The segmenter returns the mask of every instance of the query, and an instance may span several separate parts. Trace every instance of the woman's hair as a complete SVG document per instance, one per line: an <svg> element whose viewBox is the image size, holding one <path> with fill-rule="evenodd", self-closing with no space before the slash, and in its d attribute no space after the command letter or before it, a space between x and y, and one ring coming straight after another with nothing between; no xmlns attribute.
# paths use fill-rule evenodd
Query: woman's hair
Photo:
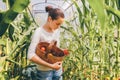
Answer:
<svg viewBox="0 0 120 80"><path fill-rule="evenodd" d="M45 7L46 11L47 13L48 11L48 16L49 16L53 19L51 20L55 20L59 18L59 17L64 18L64 13L62 12L63 11L58 8L54 8L51 6L47 6Z"/></svg>

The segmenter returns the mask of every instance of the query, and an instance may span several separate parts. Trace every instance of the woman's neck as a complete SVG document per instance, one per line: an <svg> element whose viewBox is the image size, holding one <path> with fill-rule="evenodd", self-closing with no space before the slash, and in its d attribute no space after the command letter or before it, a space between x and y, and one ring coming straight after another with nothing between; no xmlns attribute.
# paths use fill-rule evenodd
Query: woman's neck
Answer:
<svg viewBox="0 0 120 80"><path fill-rule="evenodd" d="M43 25L43 27L45 30L46 31L52 33L53 32L49 25L46 23Z"/></svg>

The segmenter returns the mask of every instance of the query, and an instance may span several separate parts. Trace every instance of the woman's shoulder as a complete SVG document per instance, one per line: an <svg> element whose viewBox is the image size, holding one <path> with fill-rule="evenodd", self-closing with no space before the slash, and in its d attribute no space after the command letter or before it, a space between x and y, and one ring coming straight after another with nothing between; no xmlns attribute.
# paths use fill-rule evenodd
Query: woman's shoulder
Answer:
<svg viewBox="0 0 120 80"><path fill-rule="evenodd" d="M37 27L39 28L36 28L35 32L38 32L42 30L42 27Z"/></svg>
<svg viewBox="0 0 120 80"><path fill-rule="evenodd" d="M33 35L38 35L36 36L40 35L41 31L42 31L41 27L37 27L34 32Z"/></svg>

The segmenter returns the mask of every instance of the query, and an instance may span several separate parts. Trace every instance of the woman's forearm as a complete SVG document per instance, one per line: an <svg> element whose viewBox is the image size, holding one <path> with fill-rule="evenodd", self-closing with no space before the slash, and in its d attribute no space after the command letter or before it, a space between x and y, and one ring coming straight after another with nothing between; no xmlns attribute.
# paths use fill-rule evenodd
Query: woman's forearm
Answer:
<svg viewBox="0 0 120 80"><path fill-rule="evenodd" d="M48 67L53 68L52 65L53 64L47 63L47 62L43 60L39 57L36 55L34 56L30 59L32 62L38 63L36 64L40 65L43 65Z"/></svg>
<svg viewBox="0 0 120 80"><path fill-rule="evenodd" d="M39 65L43 65L51 68L57 70L61 68L62 64L62 62L57 62L53 64L48 63L40 58L36 55L34 56L30 59L30 60Z"/></svg>

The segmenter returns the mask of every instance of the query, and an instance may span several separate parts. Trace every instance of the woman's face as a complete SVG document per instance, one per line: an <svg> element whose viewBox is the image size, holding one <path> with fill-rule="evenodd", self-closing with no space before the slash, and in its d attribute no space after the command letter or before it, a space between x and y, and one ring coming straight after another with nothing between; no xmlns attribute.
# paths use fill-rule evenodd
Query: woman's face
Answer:
<svg viewBox="0 0 120 80"><path fill-rule="evenodd" d="M64 18L59 17L58 19L54 20L50 19L49 22L49 26L52 31L53 31L59 28L62 23L64 22Z"/></svg>

